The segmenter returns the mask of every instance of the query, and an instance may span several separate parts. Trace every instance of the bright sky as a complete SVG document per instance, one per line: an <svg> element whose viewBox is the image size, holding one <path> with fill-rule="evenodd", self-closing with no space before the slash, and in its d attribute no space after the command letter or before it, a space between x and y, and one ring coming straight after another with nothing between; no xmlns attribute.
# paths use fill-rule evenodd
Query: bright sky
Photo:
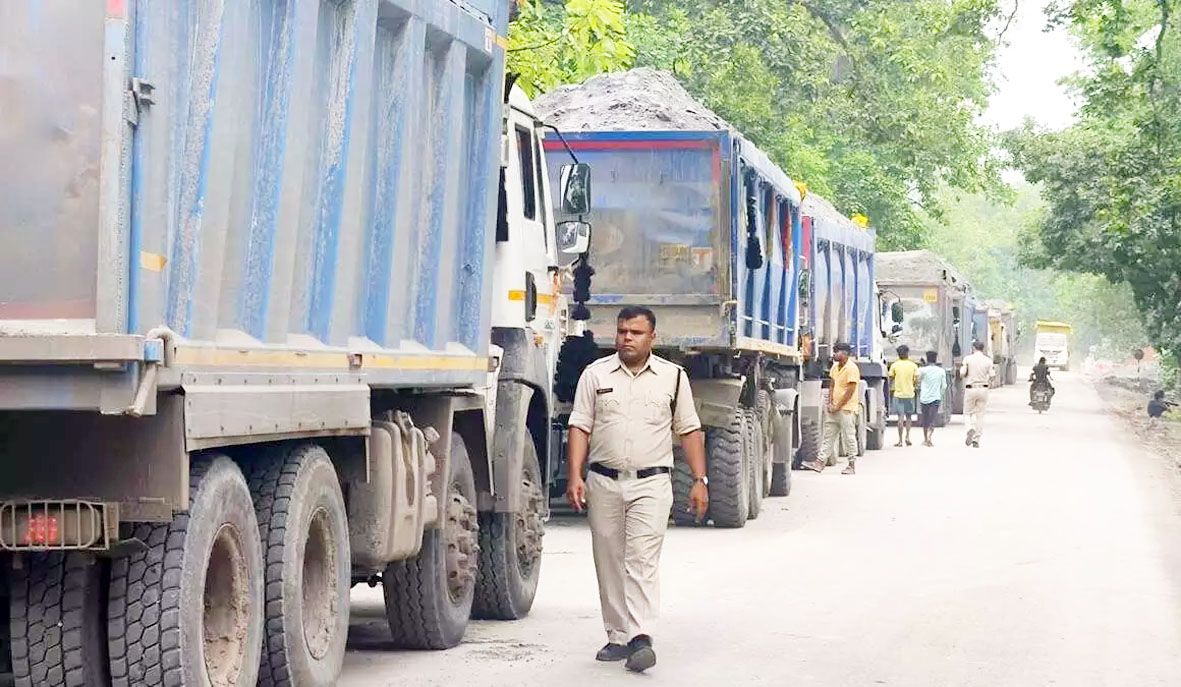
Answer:
<svg viewBox="0 0 1181 687"><path fill-rule="evenodd" d="M997 89L984 116L984 121L1004 130L1020 126L1026 116L1033 117L1040 125L1056 129L1063 128L1072 122L1075 106L1063 87L1056 83L1059 79L1083 68L1082 56L1073 44L1065 29L1058 29L1050 33L1043 32L1046 22L1043 10L1048 0L1005 0L1001 5L1011 8L1013 2L1020 2L1018 14L1007 32L998 56L996 80Z"/></svg>

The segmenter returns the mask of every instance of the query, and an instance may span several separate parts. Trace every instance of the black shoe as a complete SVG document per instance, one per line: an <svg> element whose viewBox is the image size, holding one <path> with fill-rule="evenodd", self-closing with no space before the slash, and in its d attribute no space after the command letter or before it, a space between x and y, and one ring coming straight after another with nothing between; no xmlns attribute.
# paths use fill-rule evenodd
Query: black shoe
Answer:
<svg viewBox="0 0 1181 687"><path fill-rule="evenodd" d="M979 448L980 446L979 441L974 440L972 443L972 447L975 448Z"/></svg>
<svg viewBox="0 0 1181 687"><path fill-rule="evenodd" d="M971 446L974 442L974 432L970 429L965 436L965 446Z"/></svg>
<svg viewBox="0 0 1181 687"><path fill-rule="evenodd" d="M611 643L608 643L598 651L595 657L597 661L610 662L614 662L627 659L629 655L629 649L627 645Z"/></svg>
<svg viewBox="0 0 1181 687"><path fill-rule="evenodd" d="M652 646L651 638L646 635L638 635L630 641L627 647L628 653L626 667L630 672L643 672L652 667L656 664L656 655Z"/></svg>

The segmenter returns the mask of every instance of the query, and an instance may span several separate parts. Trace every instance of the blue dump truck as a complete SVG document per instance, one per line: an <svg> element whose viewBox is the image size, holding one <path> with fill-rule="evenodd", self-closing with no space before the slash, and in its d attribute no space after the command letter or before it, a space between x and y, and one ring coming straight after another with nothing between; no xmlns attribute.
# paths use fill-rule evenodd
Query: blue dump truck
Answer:
<svg viewBox="0 0 1181 687"><path fill-rule="evenodd" d="M807 194L802 205L803 223L800 241L802 282L800 290L801 305L800 310L801 351L805 361L799 424L801 435L793 465L816 458L821 434L822 412L828 396L829 376L833 346L841 341L852 345L852 360L858 364L862 379L860 391L861 411L857 421L857 455L883 447L887 413L884 390L886 370L880 345L883 321L875 278L875 236L838 212L831 204L815 194Z"/></svg>
<svg viewBox="0 0 1181 687"><path fill-rule="evenodd" d="M19 685L335 685L345 651L352 584L382 584L394 646L441 649L460 642L470 616L509 619L528 613L538 582L549 456L553 369L562 303L559 278L589 241L584 223L553 224L540 123L520 90L506 88L504 47L510 4L504 0L337 0L270 3L209 0L70 2L14 0L0 8L0 487L4 661ZM586 168L567 167L566 210L585 211Z"/></svg>
<svg viewBox="0 0 1181 687"><path fill-rule="evenodd" d="M800 190L767 156L740 135L726 128L702 131L636 130L587 130L597 111L612 117L641 101L643 111L658 111L687 97L673 79L644 69L637 74L595 77L583 87L592 97L583 98L579 88L567 88L537 102L566 132L567 143L547 139L545 149L554 161L566 155L566 145L594 169L591 256L595 266L589 330L601 355L612 349L617 314L624 305L647 306L657 314L656 352L686 367L705 432L711 499L709 518L718 527L739 527L758 515L765 495L788 495L792 460L802 439L814 452L818 439L822 379L836 339L855 340L867 362L874 344L873 235L825 217L807 232ZM691 523L685 506L691 478L683 461L676 461L673 519ZM636 79L651 80L651 88L629 89ZM677 118L686 108L674 104L667 117Z"/></svg>

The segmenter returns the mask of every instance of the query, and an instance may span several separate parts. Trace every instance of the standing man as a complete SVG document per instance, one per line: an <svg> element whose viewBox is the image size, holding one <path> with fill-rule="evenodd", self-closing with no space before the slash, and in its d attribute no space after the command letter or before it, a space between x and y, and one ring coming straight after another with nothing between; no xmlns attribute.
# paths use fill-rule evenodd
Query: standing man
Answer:
<svg viewBox="0 0 1181 687"><path fill-rule="evenodd" d="M834 348L834 362L830 370L831 386L823 427L823 437L819 458L803 465L819 473L840 455L840 447L843 445L848 464L841 474L854 475L857 452L856 418L861 409L857 392L860 384L860 374L857 365L850 360L851 348L848 343L838 343Z"/></svg>
<svg viewBox="0 0 1181 687"><path fill-rule="evenodd" d="M891 383L891 392L893 409L897 417L898 434L899 438L896 447L912 445L909 436L911 425L911 418L915 414L916 378L918 371L918 366L908 358L910 349L905 344L897 347L898 360L891 364L888 373Z"/></svg>
<svg viewBox="0 0 1181 687"><path fill-rule="evenodd" d="M609 642L595 656L600 662L625 660L628 671L643 672L657 663L650 632L658 614L658 565L673 499L670 474L673 466L672 431L679 435L694 480L689 497L690 507L700 521L707 515L708 499L704 439L685 370L651 353L656 325L655 313L644 307L626 307L617 315L616 354L589 364L579 380L570 419L567 498L579 513L589 503L589 519L602 615ZM583 480L582 467L589 456L588 481Z"/></svg>
<svg viewBox="0 0 1181 687"><path fill-rule="evenodd" d="M993 361L984 352L984 343L977 341L974 345L974 352L962 361L960 372L965 381L965 395L964 412L968 419L969 428L965 438L965 444L979 449L979 442L982 436L984 423L984 415L987 407L990 383L992 376Z"/></svg>
<svg viewBox="0 0 1181 687"><path fill-rule="evenodd" d="M942 401L948 385L947 372L937 364L937 351L927 351L926 356L926 363L919 371L919 387L918 398L920 405L920 423L924 432L924 446L933 447L932 437Z"/></svg>

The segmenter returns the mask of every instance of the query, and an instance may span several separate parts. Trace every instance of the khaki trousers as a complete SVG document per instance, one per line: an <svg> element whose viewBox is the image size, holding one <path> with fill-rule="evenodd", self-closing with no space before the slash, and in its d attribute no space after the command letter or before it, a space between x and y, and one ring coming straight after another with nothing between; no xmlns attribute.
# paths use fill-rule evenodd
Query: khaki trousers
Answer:
<svg viewBox="0 0 1181 687"><path fill-rule="evenodd" d="M843 455L852 463L856 460L857 450L856 411L840 411L836 413L831 413L825 410L824 417L822 440L818 459L821 464L827 466L835 465L837 458Z"/></svg>
<svg viewBox="0 0 1181 687"><path fill-rule="evenodd" d="M667 473L641 479L636 478L615 480L591 471L587 479L588 516L604 626L610 643L625 644L639 634L651 635L659 607L659 561L672 503L671 479Z"/></svg>
<svg viewBox="0 0 1181 687"><path fill-rule="evenodd" d="M973 433L974 437L978 440L983 434L985 414L987 407L989 395L989 389L985 387L969 388L965 390L964 412L968 422L969 432Z"/></svg>

